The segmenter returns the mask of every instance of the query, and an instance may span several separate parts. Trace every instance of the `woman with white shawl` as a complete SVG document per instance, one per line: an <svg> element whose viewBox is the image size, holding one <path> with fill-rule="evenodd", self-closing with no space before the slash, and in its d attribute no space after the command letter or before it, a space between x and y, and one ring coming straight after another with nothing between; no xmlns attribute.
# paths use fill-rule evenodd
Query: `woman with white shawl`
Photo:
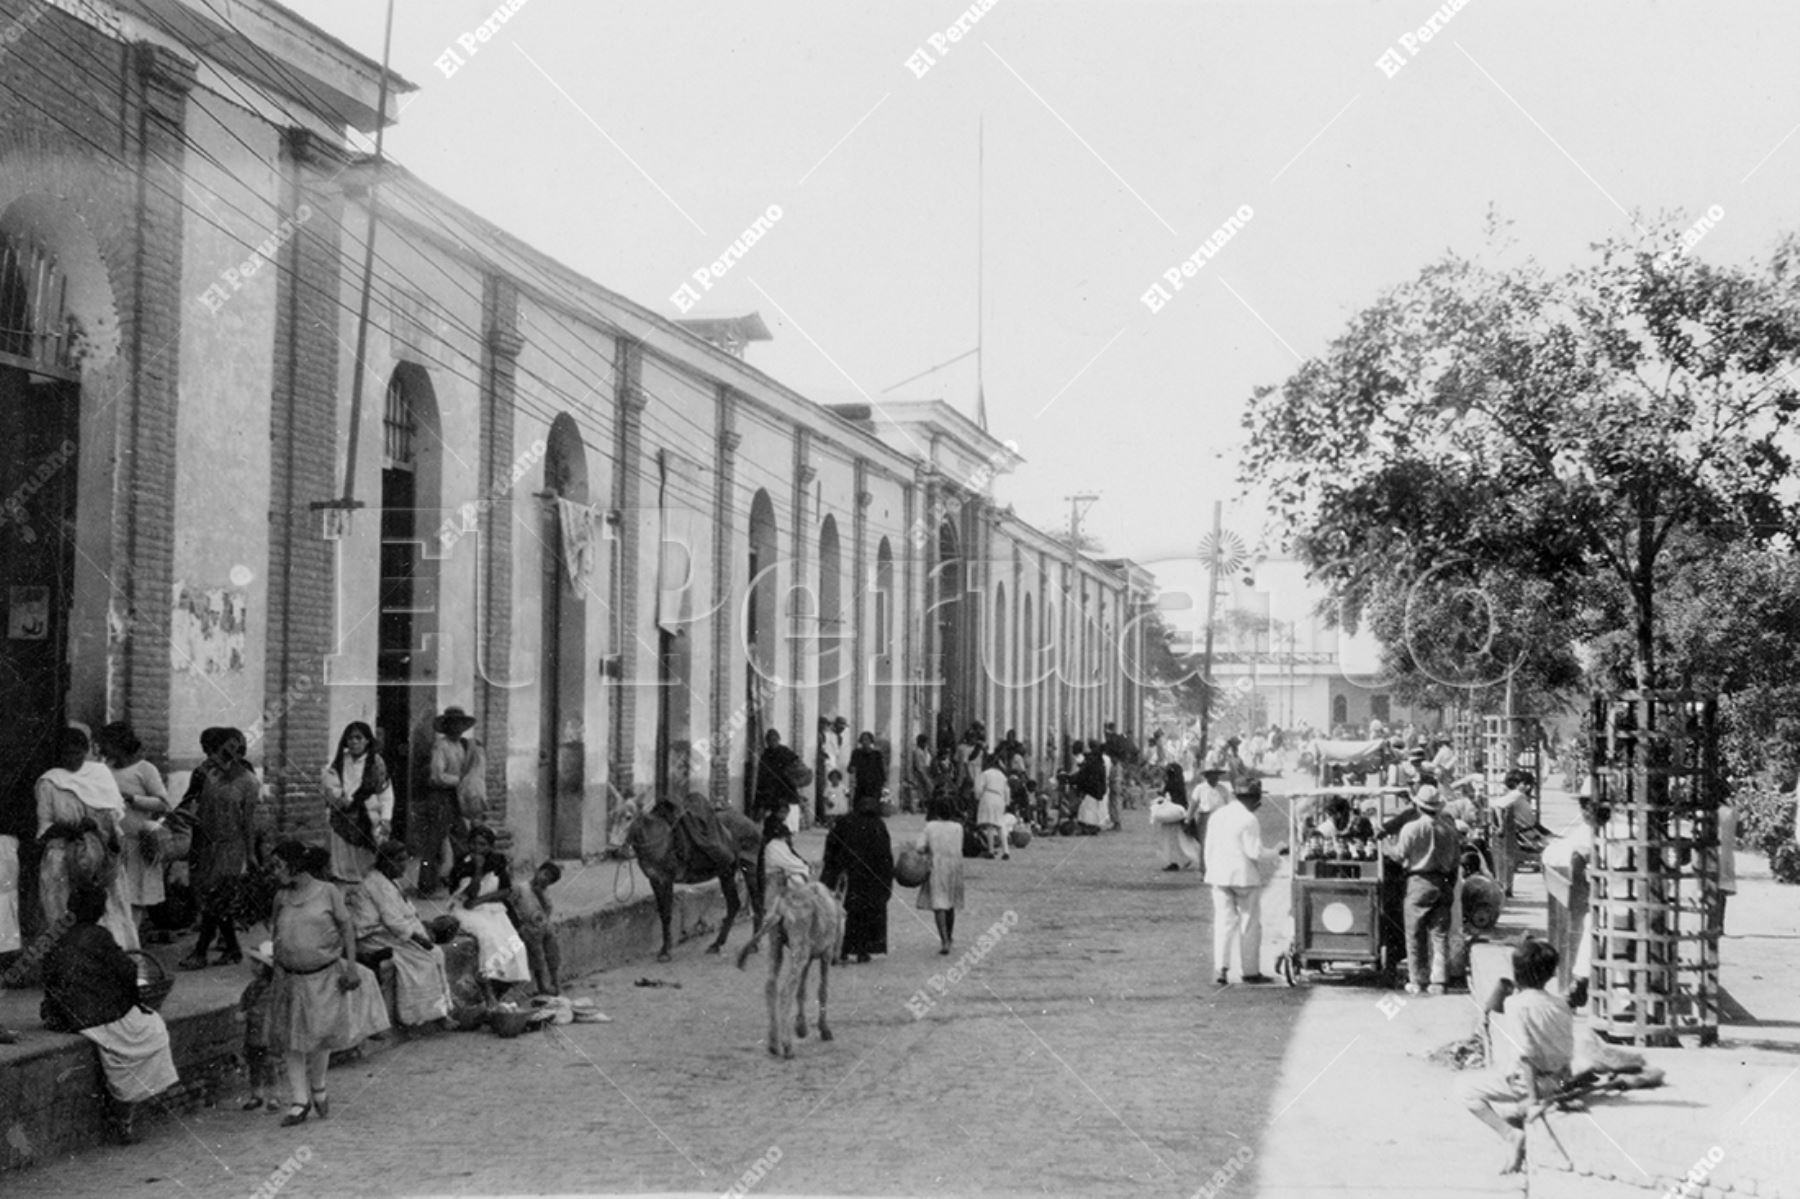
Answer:
<svg viewBox="0 0 1800 1199"><path fill-rule="evenodd" d="M43 773L36 783L38 834L44 850L39 873L39 895L46 924L53 928L67 919L69 895L75 886L86 882L104 891L108 899L101 923L123 950L138 950L140 942L125 891L124 879L120 869L120 823L125 811L124 799L109 767L90 756L90 738L84 729L72 726L63 731L58 742L59 765Z"/></svg>

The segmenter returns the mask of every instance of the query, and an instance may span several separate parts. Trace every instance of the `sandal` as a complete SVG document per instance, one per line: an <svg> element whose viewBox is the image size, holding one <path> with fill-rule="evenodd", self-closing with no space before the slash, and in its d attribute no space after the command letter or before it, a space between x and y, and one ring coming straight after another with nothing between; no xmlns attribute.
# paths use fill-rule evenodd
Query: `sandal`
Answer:
<svg viewBox="0 0 1800 1199"><path fill-rule="evenodd" d="M302 1103L289 1104L288 1112L281 1118L280 1127L290 1127L303 1123L307 1120L310 1110L310 1105Z"/></svg>
<svg viewBox="0 0 1800 1199"><path fill-rule="evenodd" d="M265 1103L264 1097L256 1096L245 1101L241 1106L240 1110L247 1112L257 1110L263 1107Z"/></svg>
<svg viewBox="0 0 1800 1199"><path fill-rule="evenodd" d="M208 968L211 964L202 954L191 954L181 959L178 965L180 969L187 970L196 970Z"/></svg>
<svg viewBox="0 0 1800 1199"><path fill-rule="evenodd" d="M322 1088L311 1092L311 1109L322 1119L329 1118L330 1112L329 1098L326 1090Z"/></svg>

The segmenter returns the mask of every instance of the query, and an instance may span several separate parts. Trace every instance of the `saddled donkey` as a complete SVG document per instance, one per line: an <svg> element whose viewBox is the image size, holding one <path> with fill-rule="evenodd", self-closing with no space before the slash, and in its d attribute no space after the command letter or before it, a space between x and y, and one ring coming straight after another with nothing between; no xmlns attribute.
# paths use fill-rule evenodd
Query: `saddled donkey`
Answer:
<svg viewBox="0 0 1800 1199"><path fill-rule="evenodd" d="M764 936L772 943L765 991L770 1023L767 1047L769 1054L792 1059L794 1037L806 1037L805 991L807 976L815 960L820 970L817 1024L822 1042L834 1039L827 1020L829 966L841 957L845 930L842 890L833 892L817 881L797 882L784 876L770 912L754 937L738 952L737 965L741 970Z"/></svg>
<svg viewBox="0 0 1800 1199"><path fill-rule="evenodd" d="M720 953L741 907L736 879L741 872L749 894L755 928L760 930L763 920L763 895L755 880L762 833L755 822L732 810L714 810L704 796L692 792L681 806L665 798L640 811L629 828L626 840L651 886L662 930L662 942L657 961L670 959L674 884L700 884L717 879L727 907L718 935L706 952Z"/></svg>

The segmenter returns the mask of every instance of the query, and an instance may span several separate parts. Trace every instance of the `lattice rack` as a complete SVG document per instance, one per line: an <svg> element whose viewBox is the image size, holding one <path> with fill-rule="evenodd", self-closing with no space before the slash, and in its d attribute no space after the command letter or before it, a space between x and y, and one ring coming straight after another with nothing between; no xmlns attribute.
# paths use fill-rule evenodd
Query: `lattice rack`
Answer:
<svg viewBox="0 0 1800 1199"><path fill-rule="evenodd" d="M1718 901L1719 853L1716 812L1723 795L1715 701L1675 692L1634 692L1594 699L1592 710L1594 799L1611 810L1598 832L1590 880L1590 924L1593 956L1590 999L1594 1029L1607 1038L1646 1046L1675 1045L1692 1036L1705 1046L1717 1042L1720 1011L1717 938L1708 929L1707 915Z"/></svg>

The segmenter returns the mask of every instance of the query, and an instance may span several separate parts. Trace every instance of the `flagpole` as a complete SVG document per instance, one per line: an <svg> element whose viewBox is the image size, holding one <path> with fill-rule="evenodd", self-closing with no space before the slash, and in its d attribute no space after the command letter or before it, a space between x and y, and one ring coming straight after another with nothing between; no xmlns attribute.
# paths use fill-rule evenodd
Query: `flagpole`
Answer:
<svg viewBox="0 0 1800 1199"><path fill-rule="evenodd" d="M984 382L984 257L985 232L984 125L984 114L978 117L978 205L977 288L977 344L976 353L978 378L977 417L980 426L985 432L988 427Z"/></svg>

